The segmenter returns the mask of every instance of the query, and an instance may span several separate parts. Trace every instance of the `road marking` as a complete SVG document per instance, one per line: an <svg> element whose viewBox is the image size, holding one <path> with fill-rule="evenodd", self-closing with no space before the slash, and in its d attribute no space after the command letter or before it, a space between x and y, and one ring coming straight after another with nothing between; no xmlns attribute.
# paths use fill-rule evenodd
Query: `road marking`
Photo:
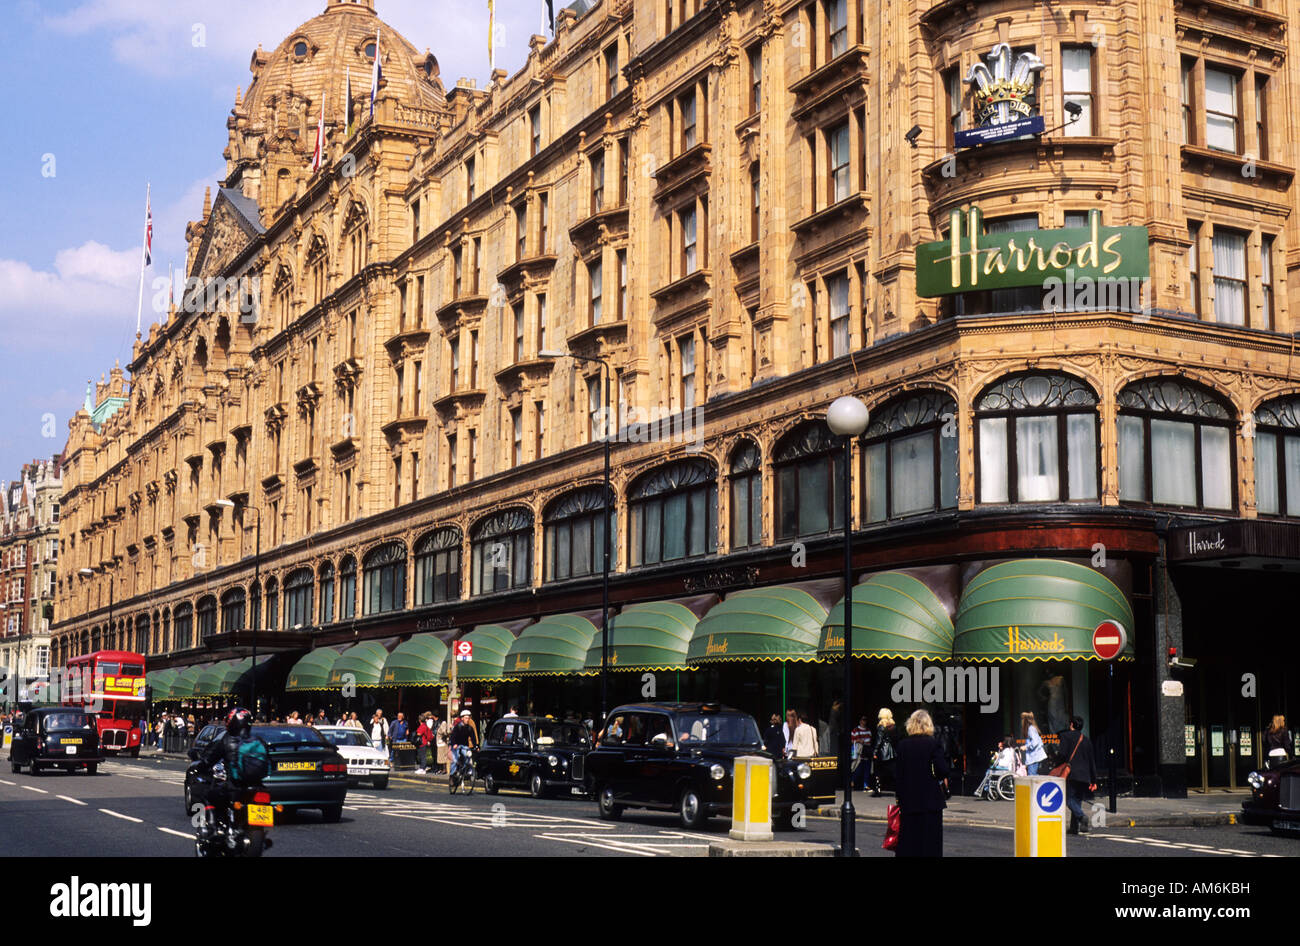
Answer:
<svg viewBox="0 0 1300 946"><path fill-rule="evenodd" d="M1218 849L1225 853L1254 856L1256 852L1245 851L1233 849Z"/></svg>
<svg viewBox="0 0 1300 946"><path fill-rule="evenodd" d="M187 834L187 833L164 827L158 827L158 831L186 839L190 839L194 836Z"/></svg>
<svg viewBox="0 0 1300 946"><path fill-rule="evenodd" d="M534 836L540 839L552 840L600 848L615 851L621 853L634 854L651 857L657 856L656 852L639 849L635 847L622 847L593 841L583 835L570 836L564 835L538 834Z"/></svg>
<svg viewBox="0 0 1300 946"><path fill-rule="evenodd" d="M3 784L13 786L17 784L14 782L3 779L0 779L0 784Z"/></svg>
<svg viewBox="0 0 1300 946"><path fill-rule="evenodd" d="M33 787L24 785L22 788L29 791L42 794L49 794L49 792L43 789Z"/></svg>
<svg viewBox="0 0 1300 946"><path fill-rule="evenodd" d="M143 819L136 818L131 816L115 812L109 809L100 808L100 812L117 818L135 823L143 823Z"/></svg>
<svg viewBox="0 0 1300 946"><path fill-rule="evenodd" d="M63 795L58 795L57 798L58 798L77 805L85 806L87 803L78 799Z"/></svg>

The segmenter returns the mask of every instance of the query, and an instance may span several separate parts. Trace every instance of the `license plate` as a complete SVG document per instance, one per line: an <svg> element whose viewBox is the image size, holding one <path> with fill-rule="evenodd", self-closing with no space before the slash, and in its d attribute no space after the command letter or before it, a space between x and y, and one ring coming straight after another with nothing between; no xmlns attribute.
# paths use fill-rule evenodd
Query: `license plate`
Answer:
<svg viewBox="0 0 1300 946"><path fill-rule="evenodd" d="M78 746L82 744L82 740L79 738L66 738L60 741L63 746Z"/></svg>
<svg viewBox="0 0 1300 946"><path fill-rule="evenodd" d="M277 771L281 772L296 771L315 771L317 767L317 762L287 762L285 763L278 763L277 767Z"/></svg>
<svg viewBox="0 0 1300 946"><path fill-rule="evenodd" d="M571 787L570 791L572 795L581 795L585 794L584 789L579 787Z"/></svg>
<svg viewBox="0 0 1300 946"><path fill-rule="evenodd" d="M65 746L65 751L67 755L75 755L77 752L77 748L74 744Z"/></svg>
<svg viewBox="0 0 1300 946"><path fill-rule="evenodd" d="M248 807L248 822L250 826L268 827L273 826L273 807L269 805L251 804Z"/></svg>

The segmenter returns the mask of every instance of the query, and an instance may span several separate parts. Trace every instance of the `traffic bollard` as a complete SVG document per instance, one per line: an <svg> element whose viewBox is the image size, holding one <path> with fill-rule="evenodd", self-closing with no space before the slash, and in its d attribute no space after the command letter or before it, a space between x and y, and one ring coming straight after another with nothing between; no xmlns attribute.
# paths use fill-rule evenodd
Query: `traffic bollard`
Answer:
<svg viewBox="0 0 1300 946"><path fill-rule="evenodd" d="M771 759L755 756L743 756L734 760L733 777L732 827L729 835L732 839L746 841L769 841L774 839L772 825L772 798L774 782L774 767Z"/></svg>
<svg viewBox="0 0 1300 946"><path fill-rule="evenodd" d="M1066 857L1066 842L1068 809L1066 805L1066 783L1063 778L1048 776L1015 777L1015 803L1014 852L1015 857Z"/></svg>

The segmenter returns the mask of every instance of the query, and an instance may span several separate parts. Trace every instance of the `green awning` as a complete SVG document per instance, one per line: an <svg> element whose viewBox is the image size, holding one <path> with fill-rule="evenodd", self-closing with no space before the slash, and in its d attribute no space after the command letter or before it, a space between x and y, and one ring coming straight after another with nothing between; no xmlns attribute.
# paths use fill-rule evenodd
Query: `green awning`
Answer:
<svg viewBox="0 0 1300 946"><path fill-rule="evenodd" d="M252 662L251 658L233 659L221 662L210 667L198 677L194 687L194 695L200 697L239 696L249 694L251 687ZM271 655L264 655L258 659L258 675L265 675Z"/></svg>
<svg viewBox="0 0 1300 946"><path fill-rule="evenodd" d="M508 653L517 638L509 629L500 625L490 624L477 626L460 639L473 643L472 660L458 661L456 667L458 683L463 682L500 682L511 678L504 673L503 668ZM444 684L449 682L450 665L453 657L449 652L442 667L441 679Z"/></svg>
<svg viewBox="0 0 1300 946"><path fill-rule="evenodd" d="M447 646L434 634L426 633L416 635L396 647L386 658L380 676L380 686L388 687L405 686L435 686L441 683L440 674L448 652Z"/></svg>
<svg viewBox="0 0 1300 946"><path fill-rule="evenodd" d="M285 691L307 691L332 689L330 682L330 674L335 663L342 654L329 646L311 651L297 661L288 675Z"/></svg>
<svg viewBox="0 0 1300 946"><path fill-rule="evenodd" d="M383 645L375 641L367 641L358 644L340 654L329 673L329 689L338 689L347 684L360 687L376 686L379 682L383 667L390 653Z"/></svg>
<svg viewBox="0 0 1300 946"><path fill-rule="evenodd" d="M207 663L182 669L173 680L171 687L170 698L174 700L187 700L195 697L195 686L201 674L212 665Z"/></svg>
<svg viewBox="0 0 1300 946"><path fill-rule="evenodd" d="M817 648L828 610L803 589L786 586L738 590L712 608L698 623L688 648L687 664L693 666L705 663L737 661L818 661Z"/></svg>
<svg viewBox="0 0 1300 946"><path fill-rule="evenodd" d="M171 687L179 672L175 669L165 669L163 670L151 671L146 674L147 684L150 688L152 701L157 702L171 700Z"/></svg>
<svg viewBox="0 0 1300 946"><path fill-rule="evenodd" d="M570 614L549 617L525 628L510 648L504 667L504 673L521 676L567 675L583 673L587 654L597 630L594 624L584 617Z"/></svg>
<svg viewBox="0 0 1300 946"><path fill-rule="evenodd" d="M852 646L855 657L890 659L951 659L954 640L954 626L942 603L930 588L913 576L897 572L884 572L873 576L853 589L853 623ZM843 655L844 598L840 598L830 611L822 629L819 653L824 658L835 658Z"/></svg>
<svg viewBox="0 0 1300 946"><path fill-rule="evenodd" d="M1134 621L1132 609L1122 593L1106 576L1084 565L1052 559L1028 559L997 564L980 573L966 586L957 612L954 657L973 661L1097 660L1092 648L1092 633L1103 620L1117 620L1129 633L1129 642L1120 659L1134 659L1133 646Z"/></svg>
<svg viewBox="0 0 1300 946"><path fill-rule="evenodd" d="M215 697L222 694L222 683L227 673L233 671L238 661L232 659L218 662L204 670L197 678L193 690L194 697Z"/></svg>
<svg viewBox="0 0 1300 946"><path fill-rule="evenodd" d="M611 628L609 664L610 671L667 671L688 669L685 662L689 643L699 619L689 608L674 602L654 602L632 605L610 619ZM603 631L597 631L587 652L585 668L590 671L599 671L602 663Z"/></svg>

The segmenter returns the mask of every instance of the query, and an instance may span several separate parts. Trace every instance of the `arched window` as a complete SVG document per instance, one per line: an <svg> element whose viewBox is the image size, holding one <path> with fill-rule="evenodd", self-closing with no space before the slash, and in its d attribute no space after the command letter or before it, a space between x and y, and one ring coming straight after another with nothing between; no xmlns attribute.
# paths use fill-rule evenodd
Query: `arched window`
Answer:
<svg viewBox="0 0 1300 946"><path fill-rule="evenodd" d="M269 578L266 582L266 628L270 630L278 630L279 620L279 586L276 578Z"/></svg>
<svg viewBox="0 0 1300 946"><path fill-rule="evenodd" d="M863 522L879 522L892 518L956 507L958 479L957 405L951 397L941 392L927 391L905 395L872 412L862 452Z"/></svg>
<svg viewBox="0 0 1300 946"><path fill-rule="evenodd" d="M400 542L389 542L369 552L363 560L365 599L365 615L401 610L405 603L405 584L407 553L405 545Z"/></svg>
<svg viewBox="0 0 1300 946"><path fill-rule="evenodd" d="M1233 508L1234 447L1232 441L1232 416L1227 406L1212 394L1180 380L1155 378L1132 383L1118 394L1118 419L1120 500L1158 505L1226 510Z"/></svg>
<svg viewBox="0 0 1300 946"><path fill-rule="evenodd" d="M477 595L517 588L530 587L532 574L533 514L525 508L512 508L501 511L479 522L471 532L471 595Z"/></svg>
<svg viewBox="0 0 1300 946"><path fill-rule="evenodd" d="M193 620L193 607L188 602L178 605L173 611L173 650L184 650L193 646L192 630Z"/></svg>
<svg viewBox="0 0 1300 946"><path fill-rule="evenodd" d="M339 570L339 620L351 620L355 617L356 599L356 559L352 556L347 556L343 561Z"/></svg>
<svg viewBox="0 0 1300 946"><path fill-rule="evenodd" d="M976 401L977 475L980 503L1097 501L1099 458L1095 392L1077 379L1058 373L1012 375L990 386Z"/></svg>
<svg viewBox="0 0 1300 946"><path fill-rule="evenodd" d="M843 527L842 491L842 447L823 421L817 420L803 425L790 432L779 442L774 453L774 468L776 483L776 533L778 541L821 534Z"/></svg>
<svg viewBox="0 0 1300 946"><path fill-rule="evenodd" d="M1260 515L1300 517L1300 395L1271 400L1255 411L1255 473L1257 510Z"/></svg>
<svg viewBox="0 0 1300 946"><path fill-rule="evenodd" d="M205 640L216 633L216 619L217 603L214 596L209 595L202 598L198 602L196 610L198 637L200 641Z"/></svg>
<svg viewBox="0 0 1300 946"><path fill-rule="evenodd" d="M135 621L135 628L134 641L133 645L130 649L136 653L145 654L149 654L149 618L147 614L142 614L137 617Z"/></svg>
<svg viewBox="0 0 1300 946"><path fill-rule="evenodd" d="M313 242L308 254L306 263L307 285L309 289L310 306L314 306L320 303L328 293L328 249L323 237L317 237Z"/></svg>
<svg viewBox="0 0 1300 946"><path fill-rule="evenodd" d="M334 603L335 575L333 563L327 561L321 565L319 572L319 611L321 624L327 624L334 621Z"/></svg>
<svg viewBox="0 0 1300 946"><path fill-rule="evenodd" d="M729 471L730 493L730 547L732 551L761 545L762 532L762 467L761 454L757 445L751 441L743 441L732 452Z"/></svg>
<svg viewBox="0 0 1300 946"><path fill-rule="evenodd" d="M168 653L177 648L172 638L171 631L171 612L165 609L162 613L162 643L161 647L163 653Z"/></svg>
<svg viewBox="0 0 1300 946"><path fill-rule="evenodd" d="M460 595L460 583L462 538L460 530L455 528L442 528L426 534L414 546L415 570L415 588L418 606L459 599Z"/></svg>
<svg viewBox="0 0 1300 946"><path fill-rule="evenodd" d="M243 588L238 586L225 591L221 598L221 625L223 633L229 633L244 630L245 626L246 594Z"/></svg>
<svg viewBox="0 0 1300 946"><path fill-rule="evenodd" d="M313 574L309 568L301 568L287 576L284 583L285 597L285 624L287 630L312 624Z"/></svg>
<svg viewBox="0 0 1300 946"><path fill-rule="evenodd" d="M712 554L716 551L717 519L717 470L713 463L703 457L674 462L657 468L636 479L628 493L631 560L631 566L649 565Z"/></svg>
<svg viewBox="0 0 1300 946"><path fill-rule="evenodd" d="M249 614L248 618L250 627L259 630L263 628L261 602L261 587L259 583L255 582L250 586L249 597Z"/></svg>
<svg viewBox="0 0 1300 946"><path fill-rule="evenodd" d="M568 492L550 504L543 515L545 561L544 580L549 581L580 577L602 572L605 535L602 519L606 506L603 487L589 487ZM611 489L609 496L610 569L615 568L616 501Z"/></svg>

